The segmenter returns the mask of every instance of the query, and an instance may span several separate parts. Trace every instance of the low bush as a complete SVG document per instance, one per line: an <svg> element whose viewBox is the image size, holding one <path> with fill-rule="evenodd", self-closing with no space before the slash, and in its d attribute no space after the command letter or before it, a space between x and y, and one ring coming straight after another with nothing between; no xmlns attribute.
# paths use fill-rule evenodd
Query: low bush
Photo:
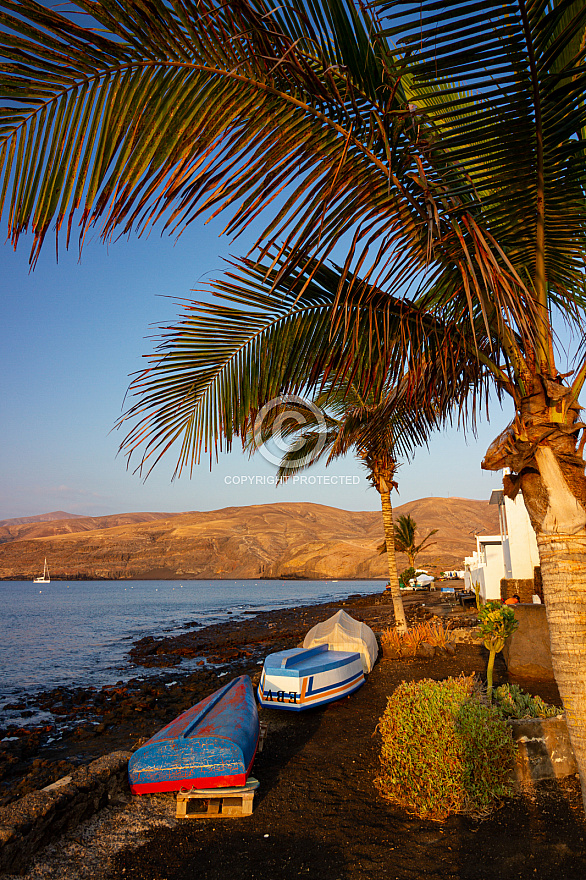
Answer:
<svg viewBox="0 0 586 880"><path fill-rule="evenodd" d="M454 813L485 815L505 796L512 794L511 775L516 750L510 731L497 709L487 704L473 677L461 676L438 682L427 679L419 682L403 682L388 700L387 708L376 727L382 737L381 770L375 782L380 793L395 804L420 817L441 820Z"/></svg>
<svg viewBox="0 0 586 880"><path fill-rule="evenodd" d="M496 707L503 717L515 719L528 718L543 718L554 717L563 712L563 708L548 704L538 696L532 696L514 684L504 684L494 690L493 699Z"/></svg>

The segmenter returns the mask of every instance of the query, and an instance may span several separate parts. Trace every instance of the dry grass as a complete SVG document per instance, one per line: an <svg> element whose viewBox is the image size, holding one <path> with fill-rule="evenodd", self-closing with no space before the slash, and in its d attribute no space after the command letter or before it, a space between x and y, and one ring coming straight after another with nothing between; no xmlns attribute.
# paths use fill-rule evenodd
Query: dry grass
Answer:
<svg viewBox="0 0 586 880"><path fill-rule="evenodd" d="M385 653L387 651L391 653L401 654L403 641L401 634L393 627L389 627L389 628L381 632L381 645Z"/></svg>
<svg viewBox="0 0 586 880"><path fill-rule="evenodd" d="M441 621L428 622L422 625L426 631L426 637L422 640L431 644L435 647L445 647L447 639L446 636L446 630Z"/></svg>
<svg viewBox="0 0 586 880"><path fill-rule="evenodd" d="M402 656L414 656L419 646L423 641L435 647L445 647L447 641L445 628L440 621L427 621L415 625L402 634L392 627L385 630L381 633L381 644L384 652L391 655Z"/></svg>

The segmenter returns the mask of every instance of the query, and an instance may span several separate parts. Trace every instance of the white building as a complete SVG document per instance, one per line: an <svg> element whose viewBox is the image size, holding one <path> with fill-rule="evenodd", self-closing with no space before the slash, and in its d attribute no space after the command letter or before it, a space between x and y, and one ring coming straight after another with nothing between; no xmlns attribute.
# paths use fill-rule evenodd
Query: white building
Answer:
<svg viewBox="0 0 586 880"><path fill-rule="evenodd" d="M490 504L498 504L499 518L499 523L503 547L505 571L504 578L529 579L534 578L534 568L540 564L536 537L525 506L521 492L519 492L514 501L504 495L503 490L494 490L491 495Z"/></svg>
<svg viewBox="0 0 586 880"><path fill-rule="evenodd" d="M498 504L500 535L476 535L477 548L473 555L464 560L466 588L473 590L476 582L480 585L480 593L484 601L501 598L500 585L501 578L530 579L534 577L534 567L539 565L539 559L536 538L527 513L521 491L514 500L505 496L503 490L495 490L491 493L490 504Z"/></svg>

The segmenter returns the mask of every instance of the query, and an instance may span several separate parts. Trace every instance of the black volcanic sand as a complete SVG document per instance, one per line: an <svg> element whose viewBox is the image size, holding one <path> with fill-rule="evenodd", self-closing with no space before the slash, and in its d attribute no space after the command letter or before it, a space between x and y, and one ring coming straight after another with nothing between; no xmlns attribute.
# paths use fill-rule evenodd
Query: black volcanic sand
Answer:
<svg viewBox="0 0 586 880"><path fill-rule="evenodd" d="M445 880L560 880L583 880L586 876L586 825L577 779L538 785L529 794L509 799L484 822L457 816L439 824L415 819L391 806L378 795L372 781L377 772L380 738L374 731L389 695L402 680L439 679L462 672L484 675L487 652L477 646L459 645L454 656L443 654L430 660L380 660L358 693L324 708L298 714L262 708L259 715L270 724L264 750L256 756L253 773L260 782L253 815L242 819L186 820L171 829L157 829L144 846L117 854L110 880L193 880L243 880L308 877L329 880L417 880L429 877ZM226 680L217 673L260 675L257 660L270 652L298 644L309 627L333 613L341 603L257 615L251 620L207 628L173 639L143 640L132 650L135 662L142 656L173 664L177 656L204 657L218 665L184 676L175 665L161 682L131 683L112 689L79 693L69 708L71 720L96 712L102 731L85 723L50 747L44 746L39 731L20 736L21 754L8 761L6 781L19 795L37 780L63 775L66 767L118 748L131 748ZM371 596L345 602L348 612L380 631L392 618L391 608ZM433 610L446 613L437 595L409 596L409 617L426 617ZM529 688L551 702L559 699L554 685L534 682ZM499 657L495 676L497 683L506 680L506 669ZM60 697L62 707L78 692L70 691ZM455 612L459 626L468 618L461 612ZM61 693L46 696L55 701Z"/></svg>

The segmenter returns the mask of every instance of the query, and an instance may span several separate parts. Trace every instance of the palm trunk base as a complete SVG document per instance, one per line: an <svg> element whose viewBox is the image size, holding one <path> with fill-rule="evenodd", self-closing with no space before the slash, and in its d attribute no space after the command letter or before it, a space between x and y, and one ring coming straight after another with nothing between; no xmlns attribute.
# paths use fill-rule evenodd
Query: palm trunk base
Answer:
<svg viewBox="0 0 586 880"><path fill-rule="evenodd" d="M391 605L392 603L395 620L395 626L401 631L406 631L407 625L402 596L399 596L399 600L393 595L391 590L387 589L383 593L380 601L382 604Z"/></svg>

